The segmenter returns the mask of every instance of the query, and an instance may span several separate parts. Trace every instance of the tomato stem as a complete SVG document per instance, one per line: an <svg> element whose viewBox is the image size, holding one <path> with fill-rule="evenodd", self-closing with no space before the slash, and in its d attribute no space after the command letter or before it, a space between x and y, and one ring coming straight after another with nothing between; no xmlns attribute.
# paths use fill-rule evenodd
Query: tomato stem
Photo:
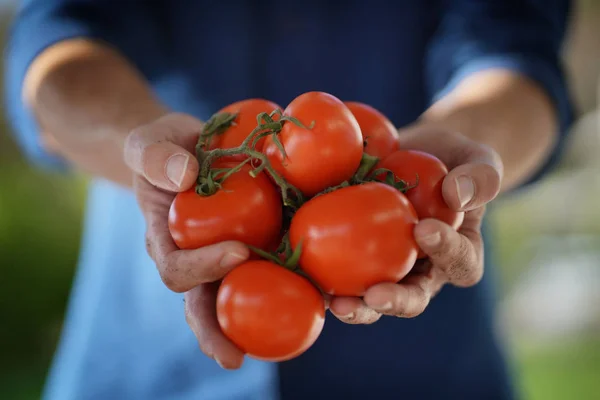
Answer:
<svg viewBox="0 0 600 400"><path fill-rule="evenodd" d="M264 259L268 260L289 270L295 272L299 269L298 264L302 250L302 242L300 242L292 252L291 249L291 245L289 242L289 238L286 234L282 240L282 246L280 246L285 248L283 258L283 260L278 255L282 253L271 253L251 245L246 245L250 250Z"/></svg>
<svg viewBox="0 0 600 400"><path fill-rule="evenodd" d="M372 169L376 166L379 161L379 158L368 154L363 152L362 158L358 168L353 178L353 182L360 183L364 182L366 177Z"/></svg>
<svg viewBox="0 0 600 400"><path fill-rule="evenodd" d="M217 158L240 155L246 155L252 164L256 161L260 161L259 166L250 171L250 176L255 177L265 170L272 178L275 183L280 187L283 204L296 210L304 201L301 191L289 183L279 174L274 169L265 155L254 148L260 139L272 134L274 142L285 152L277 136L285 123L291 122L307 129L302 123L293 117L283 116L282 111L277 109L269 114L264 112L257 115L257 125L238 147L227 149L218 148L208 151L204 150L207 141L200 140L197 148L198 158L201 166L198 181L197 193L203 195L212 195L219 187L219 182L214 182L214 177L211 177L211 165ZM210 137L215 134L220 134L233 124L236 114L221 113L211 117L200 138ZM273 118L277 115L281 116L277 122ZM314 126L314 120L309 127Z"/></svg>
<svg viewBox="0 0 600 400"><path fill-rule="evenodd" d="M251 245L247 245L247 246L250 250L258 255L264 259L268 260L278 265L282 265L281 261L277 255L271 253Z"/></svg>
<svg viewBox="0 0 600 400"><path fill-rule="evenodd" d="M209 196L213 194L218 190L222 188L222 184L232 175L240 171L242 167L251 161L251 159L247 159L232 168L225 168L211 169L206 177L200 176L198 178L198 182L196 186L196 193L203 196ZM218 175L223 174L222 177Z"/></svg>
<svg viewBox="0 0 600 400"><path fill-rule="evenodd" d="M301 240L296 247L289 256L287 253L285 256L286 260L283 266L293 271L297 269L302 250L302 240ZM287 245L287 249L291 250L291 244ZM284 240L286 239L284 236Z"/></svg>
<svg viewBox="0 0 600 400"><path fill-rule="evenodd" d="M229 127L235 124L235 120L239 114L235 113L221 112L222 113L217 113L211 116L204 126L199 138L197 145L196 151L198 152L198 146L201 150L208 146L210 141L214 135L220 135L224 133Z"/></svg>

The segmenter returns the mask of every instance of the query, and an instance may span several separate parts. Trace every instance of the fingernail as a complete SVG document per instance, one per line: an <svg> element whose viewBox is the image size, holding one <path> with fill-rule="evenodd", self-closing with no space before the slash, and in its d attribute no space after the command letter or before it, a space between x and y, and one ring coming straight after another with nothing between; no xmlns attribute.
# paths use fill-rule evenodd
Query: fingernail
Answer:
<svg viewBox="0 0 600 400"><path fill-rule="evenodd" d="M238 254L234 252L230 252L225 254L221 260L220 265L222 267L228 268L231 267L235 266L239 264L247 258L246 256Z"/></svg>
<svg viewBox="0 0 600 400"><path fill-rule="evenodd" d="M458 196L461 206L461 208L465 206L473 199L474 193L474 184L471 178L465 176L461 176L456 179L457 192Z"/></svg>
<svg viewBox="0 0 600 400"><path fill-rule="evenodd" d="M184 178L187 167L189 160L189 155L179 153L173 155L167 160L166 167L166 175L169 180L178 187L180 186Z"/></svg>
<svg viewBox="0 0 600 400"><path fill-rule="evenodd" d="M218 358L215 358L216 363L223 369L227 369L223 364Z"/></svg>
<svg viewBox="0 0 600 400"><path fill-rule="evenodd" d="M428 247L433 248L437 247L441 241L441 236L440 232L436 232L420 238L421 243Z"/></svg>
<svg viewBox="0 0 600 400"><path fill-rule="evenodd" d="M392 303L389 301L387 301L380 305L371 305L372 308L378 311L388 311L392 309Z"/></svg>

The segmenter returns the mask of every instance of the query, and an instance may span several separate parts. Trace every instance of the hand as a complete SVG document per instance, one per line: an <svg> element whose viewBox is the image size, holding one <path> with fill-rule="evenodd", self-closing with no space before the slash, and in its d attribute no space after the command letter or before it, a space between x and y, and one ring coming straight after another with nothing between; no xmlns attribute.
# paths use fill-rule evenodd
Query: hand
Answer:
<svg viewBox="0 0 600 400"><path fill-rule="evenodd" d="M417 262L410 274L399 283L381 283L368 289L362 299L349 297L335 297L330 300L330 309L342 322L367 324L377 321L382 314L408 318L414 317L424 312L431 299L447 283L462 287L468 287L477 284L483 276L483 244L480 229L486 205L499 194L503 173L503 166L499 156L494 150L458 134L420 124L400 131L401 148L425 151L436 156L447 165L449 172L443 183L443 195L449 207L457 211L465 211L465 219L458 232L437 219L420 220L414 230L415 239L428 258Z"/></svg>
<svg viewBox="0 0 600 400"><path fill-rule="evenodd" d="M240 368L244 354L222 334L216 318L216 283L230 270L248 258L250 250L241 242L225 242L195 250L179 250L172 239L168 227L168 215L170 206L177 192L185 191L195 184L199 169L199 165L193 153L198 136L203 126L202 122L190 116L182 114L169 114L149 124L133 130L126 139L124 152L126 164L134 171L134 190L147 224L146 245L150 257L155 261L162 280L168 288L178 293L185 292L185 307L186 319L197 338L203 352L225 368Z"/></svg>

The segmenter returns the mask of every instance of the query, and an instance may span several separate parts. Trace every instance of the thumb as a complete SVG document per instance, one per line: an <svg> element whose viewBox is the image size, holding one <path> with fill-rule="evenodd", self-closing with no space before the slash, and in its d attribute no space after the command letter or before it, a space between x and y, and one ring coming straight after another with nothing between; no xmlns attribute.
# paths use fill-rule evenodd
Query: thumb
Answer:
<svg viewBox="0 0 600 400"><path fill-rule="evenodd" d="M502 164L497 155L492 151L488 154L481 154L481 157L475 158L465 159L464 163L451 170L445 178L442 187L442 192L445 200L449 207L457 211L469 211L480 207L486 204L495 198L499 193L501 188L502 174Z"/></svg>
<svg viewBox="0 0 600 400"><path fill-rule="evenodd" d="M136 173L142 176L153 185L159 188L175 192L185 191L191 187L196 181L199 169L198 162L192 153L196 139L203 126L201 122L190 116L179 114L170 114L151 123L135 129L126 138L124 149L124 155L127 165Z"/></svg>

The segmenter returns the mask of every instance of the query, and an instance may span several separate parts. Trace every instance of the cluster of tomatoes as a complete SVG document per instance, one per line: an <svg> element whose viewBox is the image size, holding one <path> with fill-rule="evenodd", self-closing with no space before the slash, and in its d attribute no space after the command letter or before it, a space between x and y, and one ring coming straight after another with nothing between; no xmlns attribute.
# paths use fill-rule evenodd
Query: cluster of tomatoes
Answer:
<svg viewBox="0 0 600 400"><path fill-rule="evenodd" d="M324 327L325 307L322 293L338 296L362 296L367 288L377 283L402 281L421 255L413 236L413 228L420 218L437 218L457 228L461 224L463 215L449 209L442 196L442 182L448 171L442 162L433 156L422 152L400 149L397 132L392 123L380 112L365 104L343 101L325 92L308 92L297 97L282 112L278 105L262 99L252 99L238 102L222 109L209 120L199 139L198 156L201 166L197 187L176 196L170 210L169 225L172 237L180 249L193 249L224 241L235 240L245 243L253 250L253 257L232 270L222 280L217 297L217 317L223 333L249 356L260 360L279 361L291 359L306 351L316 340Z"/></svg>

